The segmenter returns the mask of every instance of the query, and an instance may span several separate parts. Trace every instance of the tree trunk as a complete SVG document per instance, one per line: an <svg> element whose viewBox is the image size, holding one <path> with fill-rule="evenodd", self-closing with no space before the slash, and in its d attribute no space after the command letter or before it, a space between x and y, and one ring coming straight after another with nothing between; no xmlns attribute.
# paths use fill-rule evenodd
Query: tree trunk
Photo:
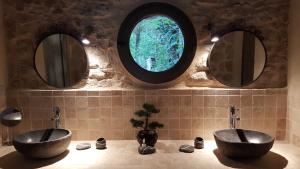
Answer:
<svg viewBox="0 0 300 169"><path fill-rule="evenodd" d="M139 27L137 27L136 34L136 38L135 51L137 52L135 52L138 56L139 50L140 37L141 31L142 29ZM138 57L138 62L141 63L141 59L140 61L141 57Z"/></svg>

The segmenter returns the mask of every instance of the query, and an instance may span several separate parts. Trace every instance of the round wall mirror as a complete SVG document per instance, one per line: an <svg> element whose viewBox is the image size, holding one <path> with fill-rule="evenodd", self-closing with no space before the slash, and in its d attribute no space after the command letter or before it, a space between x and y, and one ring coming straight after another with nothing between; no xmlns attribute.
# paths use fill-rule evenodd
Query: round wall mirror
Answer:
<svg viewBox="0 0 300 169"><path fill-rule="evenodd" d="M153 2L141 6L131 12L124 20L120 28L118 36L118 50L121 62L128 72L135 78L148 83L155 84L159 84L171 81L177 78L187 70L193 60L195 54L197 43L195 30L190 20L181 10L174 6L165 3Z"/></svg>
<svg viewBox="0 0 300 169"><path fill-rule="evenodd" d="M242 87L250 84L254 82L262 73L264 69L266 61L266 51L264 46L261 40L254 34L250 32L246 31L235 31L228 33L221 37L220 40L215 43L211 51L210 55L208 59L208 65L211 72L214 77L221 83L228 86L233 87Z"/></svg>
<svg viewBox="0 0 300 169"><path fill-rule="evenodd" d="M79 82L87 75L88 69L88 60L84 49L80 41L69 35L63 34L53 34L43 39L39 44L35 53L35 68L40 77L49 85L59 88L65 88L73 86Z"/></svg>

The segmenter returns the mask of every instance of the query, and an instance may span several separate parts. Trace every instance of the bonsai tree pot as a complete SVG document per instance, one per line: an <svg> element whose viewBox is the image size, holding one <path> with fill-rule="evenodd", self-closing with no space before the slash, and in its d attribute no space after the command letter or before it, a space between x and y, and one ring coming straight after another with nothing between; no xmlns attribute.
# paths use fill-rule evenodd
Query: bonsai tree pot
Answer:
<svg viewBox="0 0 300 169"><path fill-rule="evenodd" d="M142 145L144 142L147 146L151 146L154 147L157 141L158 137L158 135L155 130L140 130L137 135L137 140L140 145Z"/></svg>

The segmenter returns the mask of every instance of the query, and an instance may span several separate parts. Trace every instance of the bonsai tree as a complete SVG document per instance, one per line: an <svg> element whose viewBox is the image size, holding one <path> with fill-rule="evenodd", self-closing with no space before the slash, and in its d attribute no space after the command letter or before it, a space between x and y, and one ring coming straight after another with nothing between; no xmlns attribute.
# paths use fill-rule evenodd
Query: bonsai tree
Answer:
<svg viewBox="0 0 300 169"><path fill-rule="evenodd" d="M149 124L149 119L154 112L155 114L160 112L160 110L156 108L153 104L145 103L143 105L143 110L139 110L135 112L135 116L136 115L141 118L145 118L142 120L137 120L132 118L130 121L132 123L133 127L138 128L143 128L145 130L156 130L158 128L163 128L164 126L164 125L160 123L155 121L150 123Z"/></svg>

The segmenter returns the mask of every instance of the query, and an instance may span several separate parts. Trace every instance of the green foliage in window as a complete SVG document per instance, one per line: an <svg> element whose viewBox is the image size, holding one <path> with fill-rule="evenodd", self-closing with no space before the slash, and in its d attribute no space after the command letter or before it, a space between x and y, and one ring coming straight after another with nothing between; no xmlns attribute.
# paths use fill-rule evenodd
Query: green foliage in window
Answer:
<svg viewBox="0 0 300 169"><path fill-rule="evenodd" d="M133 30L130 37L130 51L132 56L137 64L143 68L149 71L156 72L161 72L167 70L171 68L178 62L182 55L184 48L184 39L183 34L180 28L176 22L168 17L158 15L156 16L152 16L144 19L137 24Z"/></svg>

